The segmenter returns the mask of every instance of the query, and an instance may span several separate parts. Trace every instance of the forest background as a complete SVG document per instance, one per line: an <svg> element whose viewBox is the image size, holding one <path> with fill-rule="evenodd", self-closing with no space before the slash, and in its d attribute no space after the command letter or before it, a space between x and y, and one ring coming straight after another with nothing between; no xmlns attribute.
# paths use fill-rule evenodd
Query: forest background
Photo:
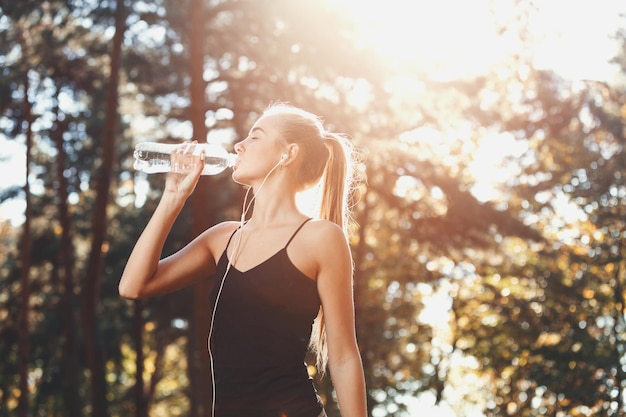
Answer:
<svg viewBox="0 0 626 417"><path fill-rule="evenodd" d="M354 202L353 252L358 337L365 367L370 416L625 416L626 356L625 290L626 278L626 29L623 18L605 22L612 31L611 70L600 77L579 74L601 49L592 21L605 1L490 0L425 2L351 2L347 0L108 0L1 0L0 7L0 137L2 161L0 249L0 416L175 416L208 417L210 402L206 352L207 284L155 299L131 302L118 297L117 284L130 250L158 201L164 177L134 172L132 150L137 141L212 141L230 148L271 101L287 101L323 116L329 129L349 133L364 156ZM169 238L164 253L171 253L213 223L239 217L243 192L225 174L203 177ZM579 41L568 48L542 50L549 29L572 19ZM330 380L313 375L331 417L338 416ZM558 70L544 63L557 61L573 57Z"/></svg>

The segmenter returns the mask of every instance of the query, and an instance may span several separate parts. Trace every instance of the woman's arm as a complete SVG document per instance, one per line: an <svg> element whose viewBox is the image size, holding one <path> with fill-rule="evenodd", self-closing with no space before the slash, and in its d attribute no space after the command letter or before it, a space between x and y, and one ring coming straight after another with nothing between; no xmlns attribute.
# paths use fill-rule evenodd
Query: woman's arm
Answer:
<svg viewBox="0 0 626 417"><path fill-rule="evenodd" d="M329 368L338 399L342 417L365 417L367 413L366 392L362 362L357 343L355 326L353 288L353 272L352 261L348 244L341 229L332 224L327 224L323 239L324 244L320 245L317 284L323 308L328 346L329 362Z"/></svg>
<svg viewBox="0 0 626 417"><path fill-rule="evenodd" d="M135 299L158 295L173 291L189 284L199 278L202 271L202 266L210 265L212 257L207 245L205 234L201 235L180 251L170 257L160 260L165 241L176 219L196 185L203 168L204 163L198 163L195 170L186 174L168 173L165 188L160 201L155 211L135 245L127 262L118 287L120 295L126 298ZM177 157L191 148L182 147L171 156L174 163Z"/></svg>

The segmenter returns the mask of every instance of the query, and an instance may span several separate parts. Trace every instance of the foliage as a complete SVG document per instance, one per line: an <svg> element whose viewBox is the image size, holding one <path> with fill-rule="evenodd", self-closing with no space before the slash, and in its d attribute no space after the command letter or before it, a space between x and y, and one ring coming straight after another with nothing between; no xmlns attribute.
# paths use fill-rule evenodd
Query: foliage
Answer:
<svg viewBox="0 0 626 417"><path fill-rule="evenodd" d="M489 264L471 286L467 281L458 287L463 296L455 297L456 332L455 347L480 359L482 368L491 370L501 382L494 387L495 400L488 415L591 415L604 416L623 415L624 291L624 203L626 198L624 153L625 135L623 90L600 83L577 86L544 72L536 72L523 83L533 88L519 107L525 110L507 114L502 121L506 129L528 143L529 164L522 164L521 174L511 185L515 193L509 204L518 208L524 221L544 231L545 244L534 245L521 241L510 241L517 255Z"/></svg>

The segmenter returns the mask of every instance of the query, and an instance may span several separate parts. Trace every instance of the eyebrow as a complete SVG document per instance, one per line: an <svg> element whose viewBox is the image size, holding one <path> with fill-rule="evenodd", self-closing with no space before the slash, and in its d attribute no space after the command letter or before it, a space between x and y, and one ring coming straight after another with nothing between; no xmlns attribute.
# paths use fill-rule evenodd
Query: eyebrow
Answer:
<svg viewBox="0 0 626 417"><path fill-rule="evenodd" d="M265 133L265 131L260 127L254 127L250 132L249 134L251 134L255 132L257 130L263 132L261 133Z"/></svg>

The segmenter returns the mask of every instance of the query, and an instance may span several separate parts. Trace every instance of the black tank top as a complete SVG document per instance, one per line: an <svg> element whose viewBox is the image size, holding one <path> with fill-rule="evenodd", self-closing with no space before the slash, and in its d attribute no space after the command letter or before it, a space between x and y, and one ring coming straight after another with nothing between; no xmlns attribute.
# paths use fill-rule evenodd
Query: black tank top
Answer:
<svg viewBox="0 0 626 417"><path fill-rule="evenodd" d="M282 249L265 261L243 273L231 266L226 276L218 302L213 325L212 347L216 388L216 417L234 416L241 417L317 417L323 409L307 370L305 360L313 322L320 308L320 301L315 281L305 275L293 265L287 254L287 247L309 218L297 229ZM214 276L216 280L210 298L212 312L221 281L228 266L227 250L232 235L219 261Z"/></svg>

